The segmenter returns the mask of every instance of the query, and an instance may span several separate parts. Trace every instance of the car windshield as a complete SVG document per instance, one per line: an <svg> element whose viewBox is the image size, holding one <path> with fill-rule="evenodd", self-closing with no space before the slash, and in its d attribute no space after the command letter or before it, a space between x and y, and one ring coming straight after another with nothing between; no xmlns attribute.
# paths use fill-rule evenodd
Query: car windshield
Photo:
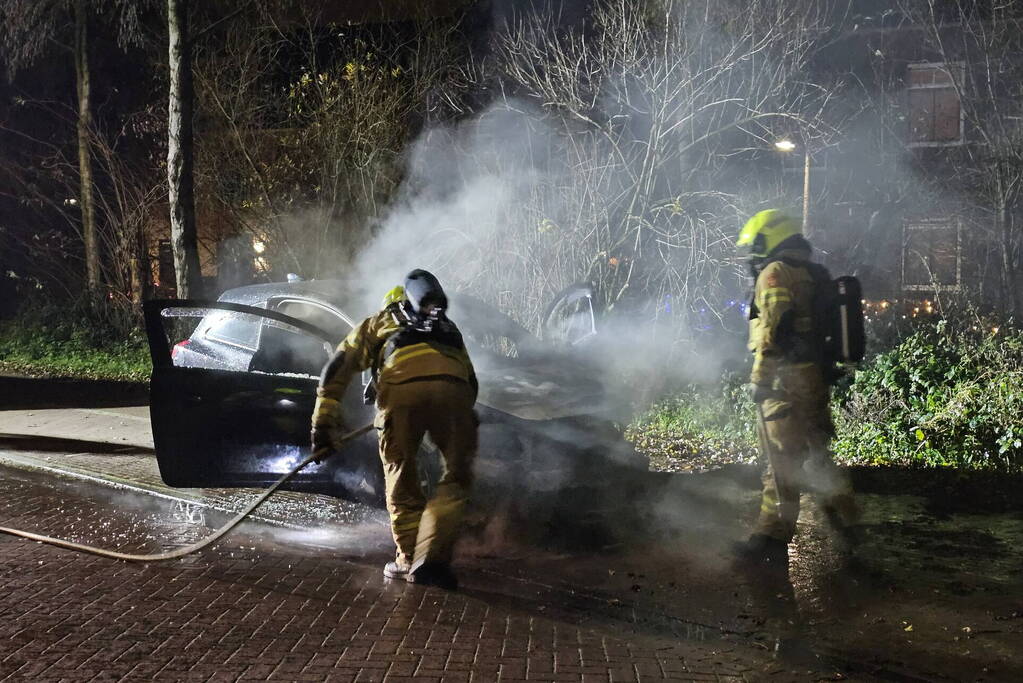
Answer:
<svg viewBox="0 0 1023 683"><path fill-rule="evenodd" d="M517 357L523 352L536 347L537 339L522 325L495 307L477 298L462 294L455 294L451 299L450 317L458 326L467 341L500 356Z"/></svg>

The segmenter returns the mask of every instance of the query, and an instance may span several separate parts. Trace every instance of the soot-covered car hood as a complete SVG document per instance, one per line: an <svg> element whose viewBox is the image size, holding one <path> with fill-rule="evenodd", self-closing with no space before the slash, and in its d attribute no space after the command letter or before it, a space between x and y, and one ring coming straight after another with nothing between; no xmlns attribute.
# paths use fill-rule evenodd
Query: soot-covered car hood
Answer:
<svg viewBox="0 0 1023 683"><path fill-rule="evenodd" d="M606 392L596 373L579 349L569 345L556 346L542 341L513 319L494 307L476 298L462 294L451 296L451 317L462 331L481 386L477 403L525 420L552 420L575 416L601 416L607 411ZM503 348L507 353L495 353L494 347Z"/></svg>
<svg viewBox="0 0 1023 683"><path fill-rule="evenodd" d="M556 354L506 358L492 356L485 351L470 349L470 353L477 365L476 369L480 387L477 402L483 405L525 420L548 420L580 415L600 415L604 409L605 392L601 383L585 375L585 368L573 360Z"/></svg>

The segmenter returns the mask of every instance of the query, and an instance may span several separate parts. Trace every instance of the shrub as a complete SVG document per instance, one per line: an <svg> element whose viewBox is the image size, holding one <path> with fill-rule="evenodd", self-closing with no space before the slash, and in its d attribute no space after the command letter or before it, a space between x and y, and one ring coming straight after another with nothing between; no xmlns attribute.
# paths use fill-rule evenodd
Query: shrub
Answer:
<svg viewBox="0 0 1023 683"><path fill-rule="evenodd" d="M137 314L129 309L106 304L92 306L86 303L72 303L64 306L28 301L15 318L0 323L0 370L30 375L147 381L151 368L149 355Z"/></svg>
<svg viewBox="0 0 1023 683"><path fill-rule="evenodd" d="M893 349L880 354L856 374L847 391L840 398L840 409L835 412L839 433L834 446L838 459L851 462L916 464L1013 471L1023 471L1023 428L1019 420L1023 403L1023 334L1018 329L977 317L942 321L914 333Z"/></svg>
<svg viewBox="0 0 1023 683"><path fill-rule="evenodd" d="M887 334L890 346L877 350L855 373L844 378L834 390L833 410L838 433L832 447L838 460L847 464L937 466L1015 472L1023 471L1023 351L1023 332L1011 325L967 310L937 322L931 316L904 320L900 311L875 322L874 341ZM655 469L685 469L713 466L726 462L752 462L755 449L754 410L742 389L746 374L729 373L715 386L689 386L671 398L655 405L629 427L628 434L639 450L648 454Z"/></svg>
<svg viewBox="0 0 1023 683"><path fill-rule="evenodd" d="M638 449L650 457L652 468L656 470L687 470L734 462L750 463L756 460L754 409L744 388L744 376L738 373L727 372L718 385L689 385L677 395L656 404L634 421L626 430L626 436Z"/></svg>

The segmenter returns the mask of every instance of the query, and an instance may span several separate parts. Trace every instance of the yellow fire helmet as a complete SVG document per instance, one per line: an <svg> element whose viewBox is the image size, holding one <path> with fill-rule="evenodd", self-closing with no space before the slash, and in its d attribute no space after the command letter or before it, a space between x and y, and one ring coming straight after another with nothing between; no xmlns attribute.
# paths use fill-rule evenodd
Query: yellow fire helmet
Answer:
<svg viewBox="0 0 1023 683"><path fill-rule="evenodd" d="M801 226L795 219L780 210L774 209L757 212L745 225L741 231L737 241L737 246L741 247L748 246L750 256L761 258L765 258L783 242L787 239L795 235L801 234Z"/></svg>
<svg viewBox="0 0 1023 683"><path fill-rule="evenodd" d="M401 301L405 299L405 291L403 286L399 285L394 287L386 293L382 303L382 308L385 308L393 303Z"/></svg>

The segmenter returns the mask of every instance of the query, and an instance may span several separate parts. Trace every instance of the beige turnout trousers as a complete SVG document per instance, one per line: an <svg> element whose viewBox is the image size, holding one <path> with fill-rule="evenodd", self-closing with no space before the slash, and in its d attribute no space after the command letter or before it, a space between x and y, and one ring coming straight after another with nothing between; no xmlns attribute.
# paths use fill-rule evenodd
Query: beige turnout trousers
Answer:
<svg viewBox="0 0 1023 683"><path fill-rule="evenodd" d="M814 491L819 497L821 505L837 515L843 524L854 524L858 513L848 478L834 464L829 451L829 442L835 432L828 407L829 391L818 366L808 365L780 367L776 387L780 396L763 401L759 433L762 450L767 456L760 513L755 532L787 542L794 536L800 509L800 494L802 490Z"/></svg>
<svg viewBox="0 0 1023 683"><path fill-rule="evenodd" d="M379 435L379 450L385 476L387 506L390 516L393 537L397 548L396 560L401 566L417 567L426 562L450 563L472 481L472 468L477 449L477 422L473 411L474 395L469 383L456 378L432 377L396 384L380 383L375 424ZM443 462L443 473L433 497L427 501L422 490L417 470L417 455L424 434L428 434L440 451Z"/></svg>

